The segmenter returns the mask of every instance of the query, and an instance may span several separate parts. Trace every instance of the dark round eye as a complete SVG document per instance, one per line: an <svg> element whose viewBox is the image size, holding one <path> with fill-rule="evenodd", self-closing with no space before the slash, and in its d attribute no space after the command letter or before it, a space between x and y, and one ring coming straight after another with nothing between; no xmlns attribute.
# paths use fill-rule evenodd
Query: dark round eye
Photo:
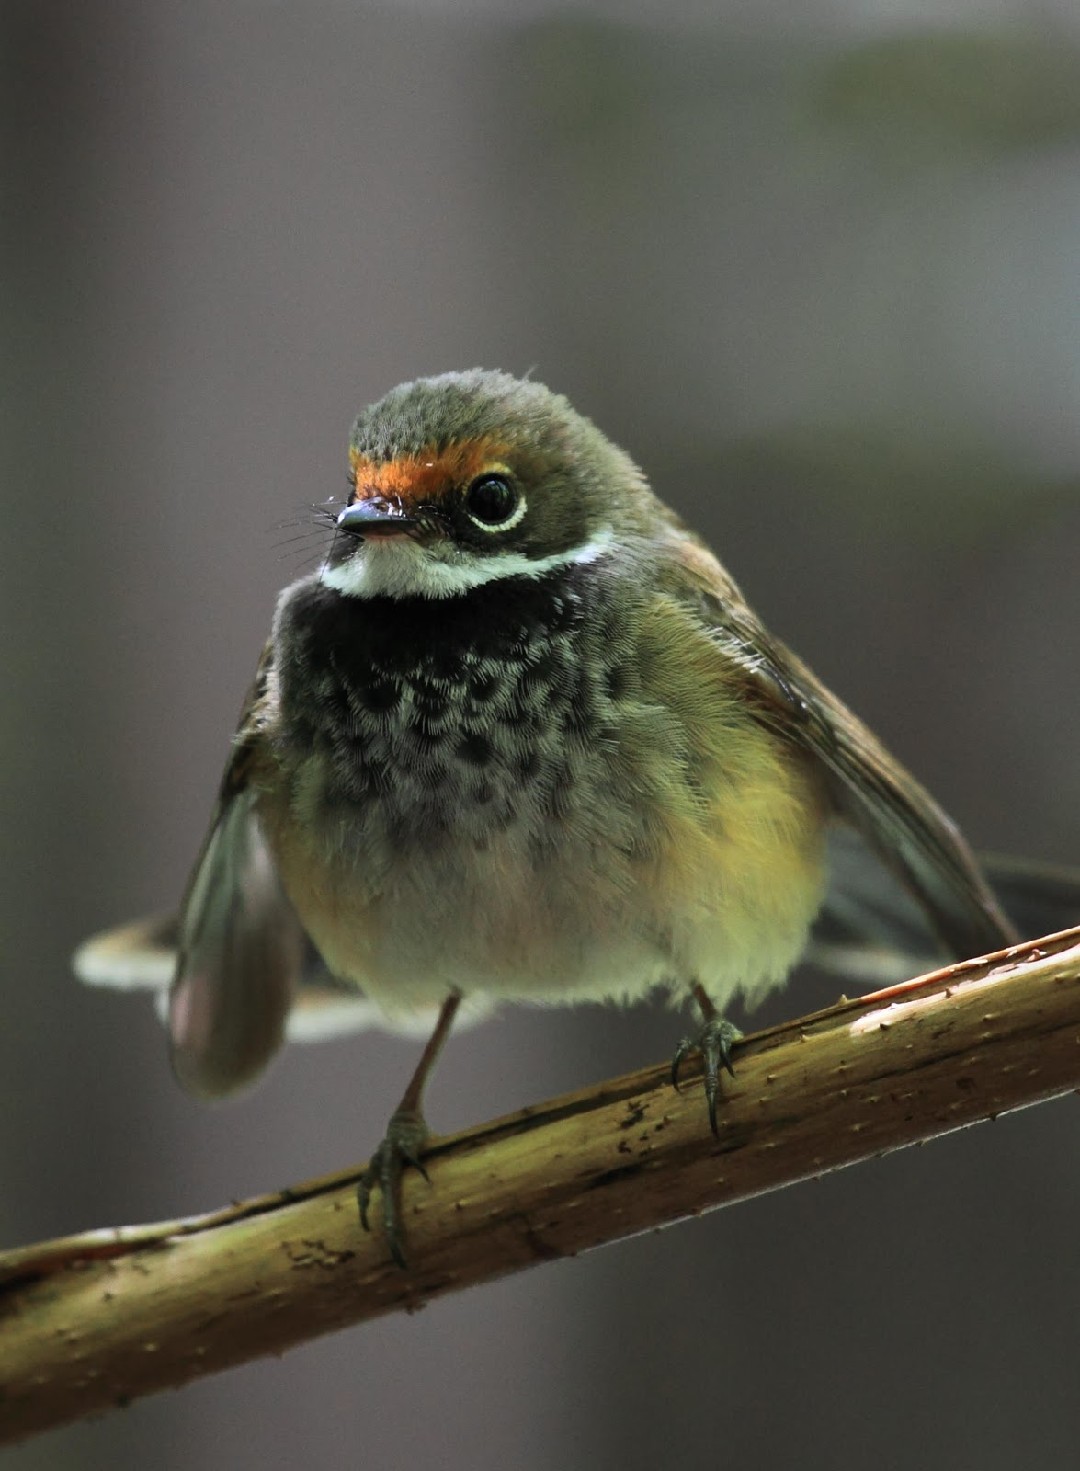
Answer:
<svg viewBox="0 0 1080 1471"><path fill-rule="evenodd" d="M520 520L524 512L524 501L508 478L502 474L486 473L473 480L465 492L464 506L471 520L485 530L504 529Z"/></svg>

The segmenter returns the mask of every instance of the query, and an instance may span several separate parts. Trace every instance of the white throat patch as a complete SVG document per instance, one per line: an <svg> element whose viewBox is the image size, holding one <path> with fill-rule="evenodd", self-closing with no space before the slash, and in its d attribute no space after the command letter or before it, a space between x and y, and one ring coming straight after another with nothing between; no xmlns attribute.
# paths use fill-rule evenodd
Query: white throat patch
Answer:
<svg viewBox="0 0 1080 1471"><path fill-rule="evenodd" d="M498 579L523 576L537 578L558 567L594 562L610 548L615 538L611 527L605 527L581 546L534 560L516 552L461 557L459 561L443 562L427 554L422 547L407 537L372 539L362 543L345 561L334 567L324 564L319 574L321 582L347 596L366 598L379 596L449 598Z"/></svg>

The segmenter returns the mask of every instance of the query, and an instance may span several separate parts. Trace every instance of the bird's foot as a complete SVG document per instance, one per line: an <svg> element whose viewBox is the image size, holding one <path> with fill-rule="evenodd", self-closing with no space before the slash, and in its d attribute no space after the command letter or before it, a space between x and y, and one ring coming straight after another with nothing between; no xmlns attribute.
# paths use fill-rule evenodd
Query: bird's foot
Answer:
<svg viewBox="0 0 1080 1471"><path fill-rule="evenodd" d="M406 1166L412 1166L428 1181L428 1174L422 1162L422 1154L429 1136L426 1123L420 1111L400 1109L392 1115L385 1135L359 1179L357 1192L361 1225L370 1232L369 1206L373 1190L377 1187L381 1193L383 1204L383 1232L393 1260L402 1269L407 1267L404 1245L404 1227L402 1216L401 1182Z"/></svg>
<svg viewBox="0 0 1080 1471"><path fill-rule="evenodd" d="M696 1051L702 1055L704 1066L704 1086L711 1130L714 1136L718 1135L717 1104L719 1093L719 1078L721 1067L733 1076L732 1045L743 1035L733 1024L721 1017L716 1016L706 1021L696 1036L683 1038L679 1043L672 1061L671 1078L673 1086L678 1090L680 1067L690 1053Z"/></svg>

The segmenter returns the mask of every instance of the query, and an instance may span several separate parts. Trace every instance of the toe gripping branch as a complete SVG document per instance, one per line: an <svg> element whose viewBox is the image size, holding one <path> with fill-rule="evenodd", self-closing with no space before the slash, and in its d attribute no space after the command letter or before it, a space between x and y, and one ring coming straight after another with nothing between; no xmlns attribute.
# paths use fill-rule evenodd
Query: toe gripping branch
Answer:
<svg viewBox="0 0 1080 1471"><path fill-rule="evenodd" d="M402 1197L402 1178L406 1167L413 1166L427 1182L429 1177L421 1158L430 1135L421 1107L424 1088L448 1034L462 999L460 991L452 990L441 1006L434 1030L425 1047L399 1106L390 1119L386 1133L359 1179L357 1193L360 1221L364 1231L370 1231L369 1207L374 1189L379 1188L383 1203L383 1234L393 1260L402 1270L407 1267Z"/></svg>
<svg viewBox="0 0 1080 1471"><path fill-rule="evenodd" d="M707 1019L697 1035L684 1037L678 1044L672 1061L671 1080L674 1087L679 1091L679 1073L684 1060L694 1051L701 1053L704 1066L704 1086L711 1132L718 1137L717 1109L721 1067L733 1077L732 1046L742 1035L734 1025L722 1017L714 1015Z"/></svg>
<svg viewBox="0 0 1080 1471"><path fill-rule="evenodd" d="M398 1268L407 1268L402 1190L402 1178L407 1167L414 1167L427 1182L429 1178L422 1159L430 1135L420 1106L425 1083L448 1032L461 999L459 993L453 992L444 1003L437 1023L399 1107L392 1116L385 1135L359 1178L357 1192L360 1221L364 1231L371 1231L369 1208L376 1189L381 1194L383 1209L382 1232L391 1255ZM704 1014L704 1022L697 1035L682 1038L672 1060L671 1081L678 1090L680 1069L690 1052L700 1052L704 1066L704 1086L712 1135L718 1136L719 1081L721 1068L733 1076L732 1046L742 1035L732 1023L717 1015L706 994L699 987L693 992Z"/></svg>
<svg viewBox="0 0 1080 1471"><path fill-rule="evenodd" d="M429 1182L429 1177L421 1156L429 1135L426 1124L420 1112L399 1109L390 1119L386 1133L360 1177L357 1188L360 1221L364 1231L370 1231L369 1207L374 1189L379 1188L383 1203L383 1233L394 1262L404 1270L407 1266L401 1188L404 1171L407 1166L413 1167Z"/></svg>

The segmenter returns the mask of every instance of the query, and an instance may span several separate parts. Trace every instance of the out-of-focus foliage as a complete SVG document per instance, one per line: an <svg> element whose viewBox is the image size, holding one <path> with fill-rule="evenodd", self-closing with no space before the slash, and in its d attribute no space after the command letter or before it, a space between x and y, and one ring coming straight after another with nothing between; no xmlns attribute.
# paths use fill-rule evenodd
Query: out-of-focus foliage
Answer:
<svg viewBox="0 0 1080 1471"><path fill-rule="evenodd" d="M1055 41L1027 30L967 31L935 28L900 34L844 49L824 67L816 96L822 117L842 125L862 146L875 149L895 161L934 161L943 149L964 148L995 154L1009 149L1052 146L1080 133L1080 52L1073 37L1062 33Z"/></svg>

